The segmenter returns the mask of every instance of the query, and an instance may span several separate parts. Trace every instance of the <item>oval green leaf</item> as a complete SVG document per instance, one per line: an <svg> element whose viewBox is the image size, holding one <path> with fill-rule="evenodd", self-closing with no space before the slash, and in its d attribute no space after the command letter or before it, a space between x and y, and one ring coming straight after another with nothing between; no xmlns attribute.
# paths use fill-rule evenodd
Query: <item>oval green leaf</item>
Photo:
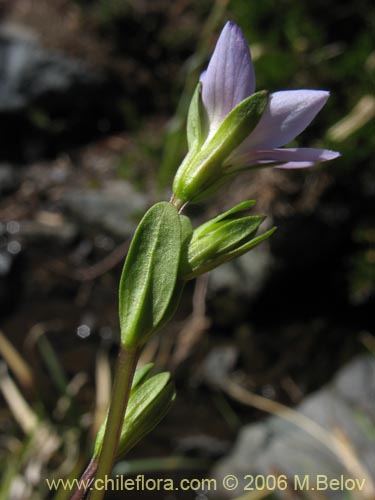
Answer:
<svg viewBox="0 0 375 500"><path fill-rule="evenodd" d="M122 344L127 348L133 349L141 347L156 330L162 322L174 294L181 251L181 229L177 209L171 204L167 202L160 202L150 208L141 221L136 231L128 252L120 282L119 297L119 309Z"/></svg>

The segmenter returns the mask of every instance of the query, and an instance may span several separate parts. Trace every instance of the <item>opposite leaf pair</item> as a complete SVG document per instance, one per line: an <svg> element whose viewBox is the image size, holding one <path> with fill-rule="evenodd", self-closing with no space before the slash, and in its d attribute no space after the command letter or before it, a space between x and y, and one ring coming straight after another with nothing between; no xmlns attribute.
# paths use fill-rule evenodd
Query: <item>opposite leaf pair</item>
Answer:
<svg viewBox="0 0 375 500"><path fill-rule="evenodd" d="M265 216L249 216L246 211L256 202L247 201L209 221L194 230L188 217L179 214L175 206L166 202L160 202L150 208L141 221L133 238L124 267L120 285L119 304L122 345L128 349L140 349L154 333L171 318L179 302L185 282L198 276L250 250L270 236L276 228L271 229L262 235L254 237Z"/></svg>

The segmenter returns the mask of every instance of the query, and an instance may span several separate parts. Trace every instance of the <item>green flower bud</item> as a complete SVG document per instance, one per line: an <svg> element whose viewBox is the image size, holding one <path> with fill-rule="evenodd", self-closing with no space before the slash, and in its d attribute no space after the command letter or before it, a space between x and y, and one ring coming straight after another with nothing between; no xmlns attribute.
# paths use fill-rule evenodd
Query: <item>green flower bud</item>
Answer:
<svg viewBox="0 0 375 500"><path fill-rule="evenodd" d="M215 268L224 263L244 254L269 237L276 229L275 227L271 229L259 236L254 237L259 227L266 217L257 215L252 216L247 214L247 210L256 203L253 201L245 201L226 212L209 221L195 229L190 239L183 243L179 275L182 279L189 280Z"/></svg>

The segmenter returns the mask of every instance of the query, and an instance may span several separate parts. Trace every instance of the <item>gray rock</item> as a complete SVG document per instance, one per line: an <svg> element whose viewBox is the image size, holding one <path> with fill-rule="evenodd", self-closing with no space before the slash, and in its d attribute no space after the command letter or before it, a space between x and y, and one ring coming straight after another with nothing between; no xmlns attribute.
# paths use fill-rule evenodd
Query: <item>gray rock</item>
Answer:
<svg viewBox="0 0 375 500"><path fill-rule="evenodd" d="M176 442L176 450L184 455L189 454L194 454L194 456L215 458L222 455L228 451L230 445L228 441L220 439L204 434L200 434L196 435L191 435L177 439Z"/></svg>
<svg viewBox="0 0 375 500"><path fill-rule="evenodd" d="M320 437L315 438L301 428L277 416L270 417L261 422L245 426L240 433L231 454L216 465L213 475L221 485L226 474L234 474L239 480L239 487L231 493L223 489L221 493L227 497L236 496L242 492L247 480L243 476L260 474L265 476L269 474L286 474L289 478L309 476L312 487L318 473L335 479L341 476L356 478L361 476L354 471L345 469L343 453L335 454L331 447L326 433L331 436L336 435L338 430L343 435L363 467L375 482L375 443L373 423L375 416L375 359L370 356L363 356L356 359L341 370L330 384L305 399L296 409L310 420L309 428ZM341 499L345 496L343 491L330 489L324 492L324 498ZM315 427L316 423L324 430L320 431Z"/></svg>
<svg viewBox="0 0 375 500"><path fill-rule="evenodd" d="M67 245L71 243L78 234L77 227L73 224L69 222L63 221L61 223L53 225L43 223L43 222L32 220L27 221L22 221L20 224L20 235L23 241L33 243L55 243L61 245Z"/></svg>
<svg viewBox="0 0 375 500"><path fill-rule="evenodd" d="M13 259L12 255L8 252L1 250L0 253L0 277L2 276L6 276L10 271L12 265Z"/></svg>
<svg viewBox="0 0 375 500"><path fill-rule="evenodd" d="M136 222L146 209L148 203L145 196L135 191L134 187L129 183L125 181L114 181L107 184L103 190L82 190L72 191L65 195L63 202L69 210L79 217L82 222L101 229L113 236L123 239L130 237L133 233L136 226Z"/></svg>
<svg viewBox="0 0 375 500"><path fill-rule="evenodd" d="M12 29L7 25L0 27L0 112L17 112L35 100L54 93L63 95L74 87L81 86L85 87L95 85L101 81L97 75L93 74L83 63L42 48L34 37L20 29Z"/></svg>
<svg viewBox="0 0 375 500"><path fill-rule="evenodd" d="M225 346L219 346L212 349L203 361L197 375L197 379L205 381L212 386L220 387L220 385L228 376L233 370L238 357L238 349L233 345L227 345Z"/></svg>
<svg viewBox="0 0 375 500"><path fill-rule="evenodd" d="M237 259L230 262L217 268L210 273L209 288L210 292L214 293L223 289L231 289L237 293L251 297L257 293L268 276L273 264L273 259L266 242Z"/></svg>
<svg viewBox="0 0 375 500"><path fill-rule="evenodd" d="M9 164L0 164L0 195L16 190L18 188L20 181L19 175L13 166Z"/></svg>

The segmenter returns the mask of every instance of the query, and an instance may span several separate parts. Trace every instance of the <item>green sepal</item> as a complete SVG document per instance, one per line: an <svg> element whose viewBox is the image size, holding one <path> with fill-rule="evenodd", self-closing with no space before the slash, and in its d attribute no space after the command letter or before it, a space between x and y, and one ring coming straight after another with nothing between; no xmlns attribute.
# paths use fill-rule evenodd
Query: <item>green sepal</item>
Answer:
<svg viewBox="0 0 375 500"><path fill-rule="evenodd" d="M212 138L207 145L203 155L213 160L219 160L224 161L234 149L242 143L250 134L258 123L264 112L268 99L268 91L263 90L253 94L239 103L226 117Z"/></svg>
<svg viewBox="0 0 375 500"><path fill-rule="evenodd" d="M259 91L239 103L226 117L212 138L206 140L197 153L193 155L189 152L176 174L173 186L174 197L183 203L196 201L202 199L202 193L208 190L212 184L216 184L225 173L223 165L228 156L246 139L256 126L262 116L268 101L268 91Z"/></svg>
<svg viewBox="0 0 375 500"><path fill-rule="evenodd" d="M164 372L145 380L145 373L134 387L134 382L133 384L129 399L127 410L121 432L118 449L116 455L116 461L124 455L132 448L156 426L168 412L171 405L175 398L175 389L168 372ZM99 457L103 441L107 419L105 419L97 435L93 455L94 459Z"/></svg>
<svg viewBox="0 0 375 500"><path fill-rule="evenodd" d="M232 171L228 172L227 170L223 169L221 174L214 180L205 188L194 198L193 203L198 203L206 200L216 194L221 188L229 183L237 176L237 172Z"/></svg>
<svg viewBox="0 0 375 500"><path fill-rule="evenodd" d="M202 84L203 83L199 82L196 88L191 101L188 113L187 122L187 137L189 153L195 153L200 146L204 140L204 126L203 117L205 112L203 106L201 93L202 91Z"/></svg>
<svg viewBox="0 0 375 500"><path fill-rule="evenodd" d="M119 311L121 331L121 342L128 349L140 348L159 327L163 322L165 314L174 295L181 250L181 230L178 212L172 204L165 202L160 202L149 209L141 221L132 240L124 266L120 283L119 298Z"/></svg>

